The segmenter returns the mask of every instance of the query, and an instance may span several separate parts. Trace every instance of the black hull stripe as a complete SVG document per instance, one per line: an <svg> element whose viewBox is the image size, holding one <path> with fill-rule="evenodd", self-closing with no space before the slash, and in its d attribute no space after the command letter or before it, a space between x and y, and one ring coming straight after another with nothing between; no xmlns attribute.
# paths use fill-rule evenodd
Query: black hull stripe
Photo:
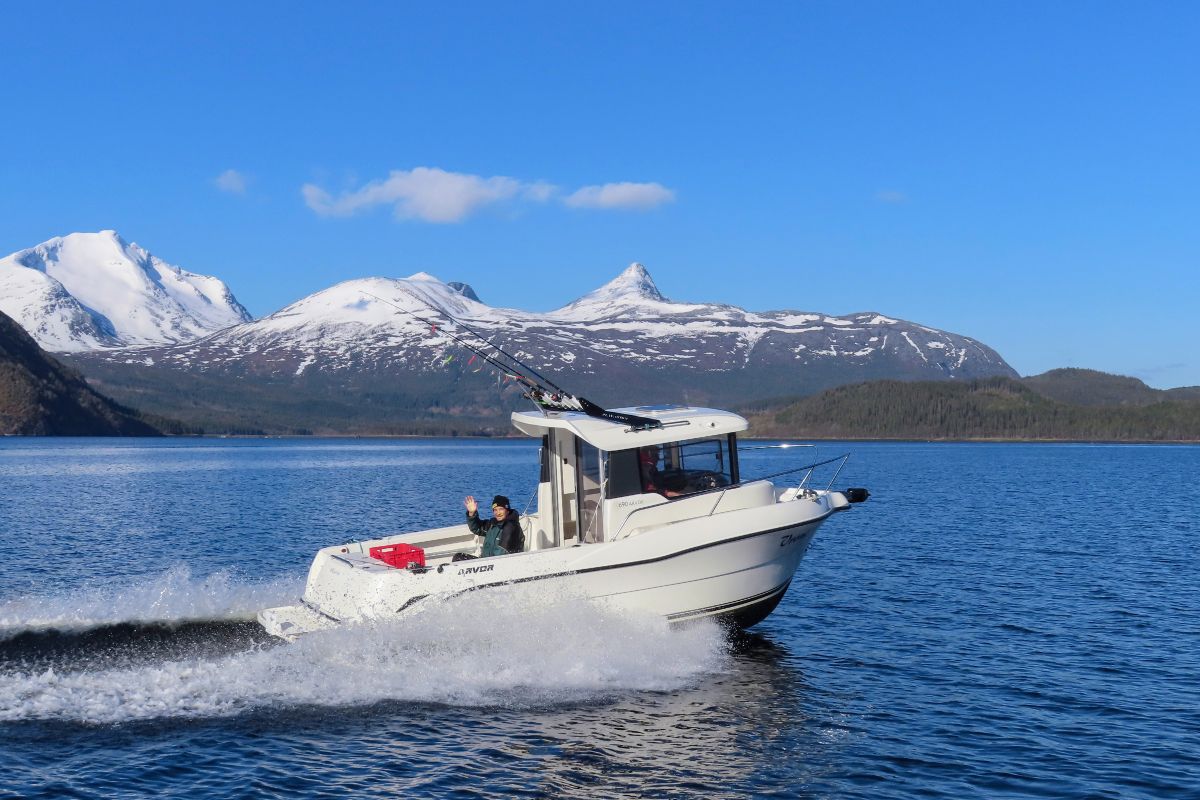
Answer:
<svg viewBox="0 0 1200 800"><path fill-rule="evenodd" d="M668 615L668 620L674 621L689 617L708 616L735 609L741 606L748 605L771 598L775 595L784 593L790 585L791 579L782 584L769 590L753 596L722 604Z"/></svg>

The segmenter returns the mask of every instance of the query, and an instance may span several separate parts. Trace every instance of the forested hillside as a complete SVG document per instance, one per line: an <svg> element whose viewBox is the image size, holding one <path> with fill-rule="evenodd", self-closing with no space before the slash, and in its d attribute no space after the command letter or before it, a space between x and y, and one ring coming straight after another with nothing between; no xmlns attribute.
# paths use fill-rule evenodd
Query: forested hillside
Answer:
<svg viewBox="0 0 1200 800"><path fill-rule="evenodd" d="M120 370L102 361L81 362L75 356L63 358L86 372L94 388L135 406L168 415L211 434L256 435L343 435L504 436L512 432L507 418L513 409L530 407L512 382L501 385L485 376L463 376L452 370L431 373L422 380L399 380L394 377L367 372L338 383L319 371L284 379L266 379L125 365Z"/></svg>
<svg viewBox="0 0 1200 800"><path fill-rule="evenodd" d="M1096 406L1141 406L1176 400L1181 401L1200 400L1200 387L1186 387L1163 390L1151 388L1139 379L1080 368L1059 368L1037 375L1022 378L1021 382L1043 396L1071 405Z"/></svg>
<svg viewBox="0 0 1200 800"><path fill-rule="evenodd" d="M915 382L879 381L840 387L810 397L742 409L751 419L751 429L756 436L807 438L962 439L1067 440L1096 441L1200 441L1200 401L1170 399L1141 405L1083 405L1060 402L1038 393L1018 379L990 378L961 382Z"/></svg>
<svg viewBox="0 0 1200 800"><path fill-rule="evenodd" d="M0 312L0 434L49 435L159 435L164 428L177 432L186 432L181 426L173 425L167 420L145 418L131 409L119 405L90 388L81 375L44 353L30 336L8 316Z"/></svg>

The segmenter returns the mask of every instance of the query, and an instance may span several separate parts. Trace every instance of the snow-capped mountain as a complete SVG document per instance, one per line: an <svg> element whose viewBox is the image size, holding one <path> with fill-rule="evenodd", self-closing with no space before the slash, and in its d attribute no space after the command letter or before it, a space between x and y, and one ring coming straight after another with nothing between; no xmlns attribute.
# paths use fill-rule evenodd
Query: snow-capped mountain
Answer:
<svg viewBox="0 0 1200 800"><path fill-rule="evenodd" d="M614 405L680 400L728 405L776 396L806 394L836 385L874 379L962 379L1016 373L990 348L969 338L870 312L841 316L799 311L750 312L730 305L678 303L665 298L643 266L635 263L606 285L553 312L541 313L491 307L478 300L469 286L445 283L423 272L405 279L373 278L350 280L309 296L263 319L236 325L197 340L172 346L92 354L80 363L85 372L115 383L133 379L119 374L124 363L217 379L221 375L295 387L295 399L312 389L323 398L353 404L356 398L402 395L399 401L446 413L445 406L495 410L497 380L504 387L503 373L460 344L463 339L490 351L487 341L512 353L527 367L594 401Z"/></svg>
<svg viewBox="0 0 1200 800"><path fill-rule="evenodd" d="M215 277L195 274L167 263L135 244L126 242L113 230L96 233L76 233L51 240L0 259L0 309L16 320L45 349L64 353L121 347L170 344L187 341L252 319L223 282Z"/></svg>
<svg viewBox="0 0 1200 800"><path fill-rule="evenodd" d="M671 302L662 295L646 268L639 263L633 263L623 272L608 283L550 314L553 318L564 321L590 322L607 319L615 319L636 314L640 316L669 316L695 313L713 306L693 305Z"/></svg>

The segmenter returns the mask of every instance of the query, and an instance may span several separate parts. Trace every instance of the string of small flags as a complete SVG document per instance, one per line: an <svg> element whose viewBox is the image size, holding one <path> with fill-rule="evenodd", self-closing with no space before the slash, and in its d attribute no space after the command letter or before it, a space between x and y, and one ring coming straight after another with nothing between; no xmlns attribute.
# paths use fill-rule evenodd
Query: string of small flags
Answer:
<svg viewBox="0 0 1200 800"><path fill-rule="evenodd" d="M505 383L513 380L520 381L526 380L521 375L497 370L496 373L498 381ZM488 365L477 356L473 354L468 360L464 366L469 367L479 359L480 365L473 370L472 373L478 373L484 370ZM452 363L458 354L452 353L444 357L441 362L441 366L444 367Z"/></svg>

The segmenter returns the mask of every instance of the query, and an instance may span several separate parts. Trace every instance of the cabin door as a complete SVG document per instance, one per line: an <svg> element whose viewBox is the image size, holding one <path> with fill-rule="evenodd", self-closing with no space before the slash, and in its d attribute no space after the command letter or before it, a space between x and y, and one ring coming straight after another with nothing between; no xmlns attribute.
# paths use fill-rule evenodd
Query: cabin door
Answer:
<svg viewBox="0 0 1200 800"><path fill-rule="evenodd" d="M603 493L603 475L604 463L603 454L595 447L577 439L576 450L576 482L579 508L578 513L580 537L580 542L591 543L604 541L602 505Z"/></svg>
<svg viewBox="0 0 1200 800"><path fill-rule="evenodd" d="M548 437L550 482L553 508L552 516L557 534L554 542L569 545L582 542L603 542L602 492L604 461L602 452L563 430L551 430Z"/></svg>
<svg viewBox="0 0 1200 800"><path fill-rule="evenodd" d="M578 523L578 515L575 436L560 430L551 430L548 439L550 459L550 476L553 505L552 513L556 544L573 544L577 541Z"/></svg>

